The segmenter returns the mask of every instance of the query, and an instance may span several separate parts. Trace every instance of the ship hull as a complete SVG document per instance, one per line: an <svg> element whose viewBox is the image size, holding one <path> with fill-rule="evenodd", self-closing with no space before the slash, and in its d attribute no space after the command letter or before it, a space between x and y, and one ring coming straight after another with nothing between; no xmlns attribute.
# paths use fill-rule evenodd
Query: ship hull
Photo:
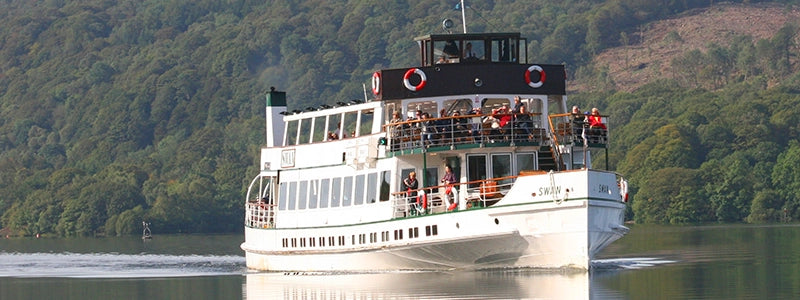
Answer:
<svg viewBox="0 0 800 300"><path fill-rule="evenodd" d="M625 207L624 203L595 199L553 201L494 206L487 208L358 225L323 228L273 229L245 228L245 240L241 248L245 250L247 267L256 270L285 271L364 271L387 270L439 270L507 268L568 268L589 269L591 259L604 247L625 234L628 230L622 224ZM408 233L410 228L421 228L427 232L432 225L436 225L437 235L420 234L417 238L408 238L402 243L393 242L366 246L337 249L316 249L312 247L296 251L276 251L270 246L289 236L323 236L334 233L356 242L358 235L364 232L393 232L398 229Z"/></svg>

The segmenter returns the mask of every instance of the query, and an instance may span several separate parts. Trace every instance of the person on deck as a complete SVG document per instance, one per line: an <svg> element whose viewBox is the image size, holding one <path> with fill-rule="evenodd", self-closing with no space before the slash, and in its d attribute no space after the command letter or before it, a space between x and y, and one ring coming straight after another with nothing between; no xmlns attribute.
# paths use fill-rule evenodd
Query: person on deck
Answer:
<svg viewBox="0 0 800 300"><path fill-rule="evenodd" d="M416 178L416 173L413 171L408 174L408 177L403 180L402 185L403 190L407 193L406 195L409 208L417 202L417 197L418 181Z"/></svg>
<svg viewBox="0 0 800 300"><path fill-rule="evenodd" d="M605 141L606 128L607 130L606 125L603 123L602 118L597 108L592 108L591 113L588 117L589 129L590 135L591 133L592 142L596 143Z"/></svg>
<svg viewBox="0 0 800 300"><path fill-rule="evenodd" d="M459 182L452 170L450 166L445 166L445 174L442 179L441 182L446 185L444 193L444 198L448 203L448 211L452 210L456 208L458 203L457 201L455 184Z"/></svg>

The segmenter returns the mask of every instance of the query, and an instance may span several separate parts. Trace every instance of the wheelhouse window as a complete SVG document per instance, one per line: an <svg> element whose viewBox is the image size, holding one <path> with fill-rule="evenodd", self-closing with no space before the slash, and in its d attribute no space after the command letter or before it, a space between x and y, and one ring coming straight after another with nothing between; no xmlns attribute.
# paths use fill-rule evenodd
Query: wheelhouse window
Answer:
<svg viewBox="0 0 800 300"><path fill-rule="evenodd" d="M531 171L537 169L535 155L534 153L517 153L516 158L517 174L522 171Z"/></svg>
<svg viewBox="0 0 800 300"><path fill-rule="evenodd" d="M483 180L487 179L487 162L486 155L467 155L467 177L468 181L474 181ZM472 183L469 187L478 187L481 183Z"/></svg>
<svg viewBox="0 0 800 300"><path fill-rule="evenodd" d="M463 43L462 62L472 62L479 61L485 59L486 50L483 40L465 40Z"/></svg>
<svg viewBox="0 0 800 300"><path fill-rule="evenodd" d="M492 177L496 178L501 177L512 176L511 154L491 154L491 160L492 168L491 166L492 173ZM506 179L499 182L503 184L512 182L512 179Z"/></svg>
<svg viewBox="0 0 800 300"><path fill-rule="evenodd" d="M344 123L344 129L341 137L339 138L350 138L355 136L356 132L357 116L358 112L347 112L346 114L345 112Z"/></svg>
<svg viewBox="0 0 800 300"><path fill-rule="evenodd" d="M343 137L339 136L341 134L340 130L341 124L341 115L337 114L333 115L329 115L328 125L328 133L326 139L327 140L333 140L342 138Z"/></svg>

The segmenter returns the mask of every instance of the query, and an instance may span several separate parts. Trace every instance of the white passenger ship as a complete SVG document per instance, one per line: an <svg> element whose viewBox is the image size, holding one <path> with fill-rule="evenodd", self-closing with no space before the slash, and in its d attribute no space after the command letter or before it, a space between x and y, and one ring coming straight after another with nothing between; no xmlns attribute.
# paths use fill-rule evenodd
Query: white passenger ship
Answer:
<svg viewBox="0 0 800 300"><path fill-rule="evenodd" d="M520 267L589 269L593 256L629 231L623 224L626 181L615 172L592 169L593 154L607 156L607 129L591 129L575 121L567 109L564 66L527 63L526 40L517 33L469 33L422 36L416 39L421 66L409 68L379 70L372 75L372 100L339 102L334 106L288 111L285 93L273 90L266 95L266 144L260 151L260 171L247 189L244 249L248 268L259 270L310 271L437 270ZM403 181L412 171L419 175L419 189L403 189ZM442 183L446 166L453 170L457 183ZM431 118L416 119L427 112ZM523 105L528 111L514 110Z"/></svg>

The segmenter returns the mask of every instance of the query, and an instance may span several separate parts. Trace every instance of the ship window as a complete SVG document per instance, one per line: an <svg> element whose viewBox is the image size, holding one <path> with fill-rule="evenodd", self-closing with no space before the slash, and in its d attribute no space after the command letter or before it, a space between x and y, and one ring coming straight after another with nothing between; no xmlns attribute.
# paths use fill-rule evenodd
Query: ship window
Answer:
<svg viewBox="0 0 800 300"><path fill-rule="evenodd" d="M287 186L288 184L284 182L285 183L280 183L279 192L279 196L278 200L279 207L278 205L279 210L286 210L287 208Z"/></svg>
<svg viewBox="0 0 800 300"><path fill-rule="evenodd" d="M356 245L356 235L352 235L351 238L351 245Z"/></svg>
<svg viewBox="0 0 800 300"><path fill-rule="evenodd" d="M429 113L433 117L438 117L438 107L436 102L432 101L418 101L416 102L412 102L408 104L407 109L408 114L407 119L416 118L416 111L420 111L424 113Z"/></svg>
<svg viewBox="0 0 800 300"><path fill-rule="evenodd" d="M327 208L328 206L328 202L330 194L330 179L326 178L320 181L319 191L319 207L322 208Z"/></svg>
<svg viewBox="0 0 800 300"><path fill-rule="evenodd" d="M513 103L511 103L511 99L507 98L484 98L482 101L482 112L487 114L492 112L493 109L501 108L503 104L505 104L509 105L509 108L513 108Z"/></svg>
<svg viewBox="0 0 800 300"><path fill-rule="evenodd" d="M512 176L511 155L509 154L491 154L491 165L492 175L494 178L501 177ZM510 179L506 179L497 183L498 185L501 184L510 183L514 180Z"/></svg>
<svg viewBox="0 0 800 300"><path fill-rule="evenodd" d="M307 205L308 191L308 181L302 181L299 183L298 200L298 210L302 210L306 209Z"/></svg>
<svg viewBox="0 0 800 300"><path fill-rule="evenodd" d="M425 232L426 236L431 236L431 226L426 226L425 228Z"/></svg>
<svg viewBox="0 0 800 300"><path fill-rule="evenodd" d="M452 116L454 112L458 111L460 115L468 115L472 108L472 103L470 99L453 99L449 100L444 100L444 107L448 116Z"/></svg>
<svg viewBox="0 0 800 300"><path fill-rule="evenodd" d="M291 241L291 246L293 247L297 247L297 240L296 238L292 238Z"/></svg>
<svg viewBox="0 0 800 300"><path fill-rule="evenodd" d="M311 209L317 208L319 196L320 196L319 181L320 180L311 180L309 183L309 195L308 208Z"/></svg>
<svg viewBox="0 0 800 300"><path fill-rule="evenodd" d="M318 237L318 242L320 247L324 247L325 245L325 238L323 237Z"/></svg>
<svg viewBox="0 0 800 300"><path fill-rule="evenodd" d="M516 158L517 174L522 171L531 170L536 170L537 168L534 153L517 153Z"/></svg>
<svg viewBox="0 0 800 300"><path fill-rule="evenodd" d="M352 203L353 180L353 177L344 177L342 191L342 206L345 207L350 206Z"/></svg>
<svg viewBox="0 0 800 300"><path fill-rule="evenodd" d="M328 237L328 244L331 246L335 246L335 238L333 236L329 236L331 237Z"/></svg>
<svg viewBox="0 0 800 300"><path fill-rule="evenodd" d="M365 198L364 191L365 187L364 183L365 181L365 177L364 173L356 176L355 181L354 205L360 205L364 204L364 196Z"/></svg>
<svg viewBox="0 0 800 300"><path fill-rule="evenodd" d="M345 238L344 236L340 236L339 239L339 244L340 246L344 246L345 244Z"/></svg>
<svg viewBox="0 0 800 300"><path fill-rule="evenodd" d="M383 171L382 174L382 178L380 186L380 201L388 201L390 198L390 172L388 171Z"/></svg>
<svg viewBox="0 0 800 300"><path fill-rule="evenodd" d="M333 178L331 188L331 200L330 207L338 207L340 206L341 184L341 178L337 177Z"/></svg>
<svg viewBox="0 0 800 300"><path fill-rule="evenodd" d="M463 62L477 61L485 59L485 46L483 40L465 40L464 43L462 56Z"/></svg>
<svg viewBox="0 0 800 300"><path fill-rule="evenodd" d="M491 42L491 58L493 62L517 62L517 39L513 38L503 38L499 39L493 39Z"/></svg>
<svg viewBox="0 0 800 300"><path fill-rule="evenodd" d="M432 225L432 235L438 235L438 225Z"/></svg>
<svg viewBox="0 0 800 300"><path fill-rule="evenodd" d="M315 118L314 117L313 132L313 142L320 142L325 140L326 133L325 128L326 116L320 116Z"/></svg>
<svg viewBox="0 0 800 300"><path fill-rule="evenodd" d="M349 138L354 137L356 132L357 116L357 112L346 112L344 118L343 124L344 123L343 129L344 127L343 133L341 138Z"/></svg>
<svg viewBox="0 0 800 300"><path fill-rule="evenodd" d="M519 46L518 57L519 57L518 61L522 63L527 63L527 39L521 38L518 42Z"/></svg>
<svg viewBox="0 0 800 300"><path fill-rule="evenodd" d="M367 203L376 203L377 191L377 173L371 173L367 175L367 190L366 199Z"/></svg>
<svg viewBox="0 0 800 300"><path fill-rule="evenodd" d="M288 210L294 210L296 209L297 195L297 182L290 182L289 185L287 199L288 197Z"/></svg>
<svg viewBox="0 0 800 300"><path fill-rule="evenodd" d="M433 55L432 59L437 63L454 63L458 62L460 57L460 53L459 46L457 42L453 40L446 41L433 41ZM441 59L444 58L444 61Z"/></svg>
<svg viewBox="0 0 800 300"><path fill-rule="evenodd" d="M297 143L297 132L298 128L299 120L294 120L288 122L286 130L286 141L284 145L289 146L298 144Z"/></svg>
<svg viewBox="0 0 800 300"><path fill-rule="evenodd" d="M467 155L467 180L471 182L486 179L487 173L487 160L485 155ZM477 183L473 183L468 187L477 187L481 184L476 182Z"/></svg>
<svg viewBox="0 0 800 300"><path fill-rule="evenodd" d="M360 119L359 132L359 136L372 134L372 127L374 120L374 111L375 110L371 109L361 111Z"/></svg>
<svg viewBox="0 0 800 300"><path fill-rule="evenodd" d="M300 247L306 247L306 238L300 238Z"/></svg>

